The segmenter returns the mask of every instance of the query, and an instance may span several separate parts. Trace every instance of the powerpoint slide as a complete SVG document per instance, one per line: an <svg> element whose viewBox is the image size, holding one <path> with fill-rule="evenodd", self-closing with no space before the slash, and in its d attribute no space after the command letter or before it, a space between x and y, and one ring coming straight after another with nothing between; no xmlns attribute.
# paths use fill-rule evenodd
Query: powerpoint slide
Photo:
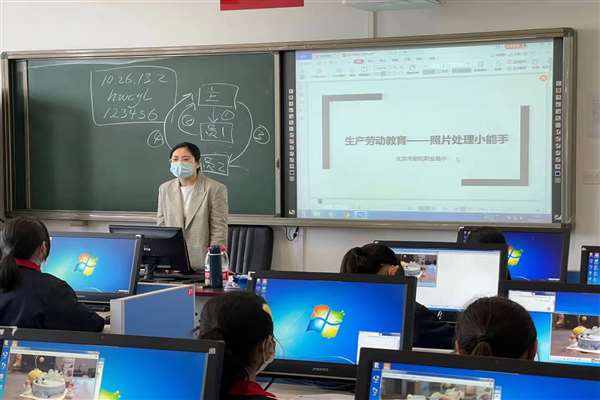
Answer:
<svg viewBox="0 0 600 400"><path fill-rule="evenodd" d="M427 377L421 380L417 376L413 379L398 379L383 377L381 384L381 400L494 400L494 386L488 381L474 381L470 382L458 379L454 383L452 378L447 379L441 378L437 382L435 378Z"/></svg>
<svg viewBox="0 0 600 400"><path fill-rule="evenodd" d="M550 358L554 357L562 359L568 358L579 359L587 359L600 361L600 327L600 317L591 315L580 315L572 314L554 313L552 317L551 343Z"/></svg>
<svg viewBox="0 0 600 400"><path fill-rule="evenodd" d="M420 286L424 286L435 287L437 282L437 275L438 267L437 258L437 253L432 254L399 254L398 256L400 264L404 270L406 276L416 277Z"/></svg>
<svg viewBox="0 0 600 400"><path fill-rule="evenodd" d="M61 356L55 353L45 355L40 352L21 352L10 354L4 390L4 400L43 399L68 399L79 400L96 398L96 390L99 384L98 367L98 357L92 357L88 354L81 354L81 357L71 353Z"/></svg>
<svg viewBox="0 0 600 400"><path fill-rule="evenodd" d="M443 68L456 62L456 54L449 54L450 50L437 48L421 49L412 71L395 71L399 61L394 60L393 50L374 50L365 55L355 55L349 52L314 53L311 59L297 61L297 162L298 210L308 213L307 217L328 217L329 210L349 212L347 218L360 218L353 213L361 211L370 218L379 213L493 213L551 215L551 206L553 112L552 64L545 61L552 58L552 43L537 46L529 56L513 54L514 60L500 60L494 50L484 45L458 50L465 64L481 65L481 68L463 67ZM361 63L363 69L340 78L354 61ZM523 66L516 69L505 67L514 61ZM495 69L496 63L502 63L502 67Z"/></svg>

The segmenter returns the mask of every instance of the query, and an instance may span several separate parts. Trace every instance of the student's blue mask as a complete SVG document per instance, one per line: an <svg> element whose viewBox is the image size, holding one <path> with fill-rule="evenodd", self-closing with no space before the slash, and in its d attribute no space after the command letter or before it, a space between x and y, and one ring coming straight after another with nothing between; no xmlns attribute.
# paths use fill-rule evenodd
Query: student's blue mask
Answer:
<svg viewBox="0 0 600 400"><path fill-rule="evenodd" d="M194 165L190 163L184 162L172 162L171 164L170 171L175 177L180 178L188 178L194 176Z"/></svg>

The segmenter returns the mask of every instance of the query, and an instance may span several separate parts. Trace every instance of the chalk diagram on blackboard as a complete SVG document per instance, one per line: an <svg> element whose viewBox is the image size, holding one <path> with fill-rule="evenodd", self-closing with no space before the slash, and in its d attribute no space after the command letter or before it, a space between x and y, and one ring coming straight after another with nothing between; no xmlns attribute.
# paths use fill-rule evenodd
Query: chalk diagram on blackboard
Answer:
<svg viewBox="0 0 600 400"><path fill-rule="evenodd" d="M154 124L146 138L146 145L151 148L170 147L182 141L193 142L199 146L202 153L201 160L203 172L225 176L229 176L232 169L239 169L247 174L248 168L241 163L243 157L252 145L268 145L271 141L271 131L262 124L256 122L249 107L238 99L238 93L243 89L235 83L225 82L202 83L194 92L187 93L178 98L178 80L176 71L171 68L159 66L143 66L138 65L103 69L90 72L90 90L92 117L95 126L139 124Z"/></svg>

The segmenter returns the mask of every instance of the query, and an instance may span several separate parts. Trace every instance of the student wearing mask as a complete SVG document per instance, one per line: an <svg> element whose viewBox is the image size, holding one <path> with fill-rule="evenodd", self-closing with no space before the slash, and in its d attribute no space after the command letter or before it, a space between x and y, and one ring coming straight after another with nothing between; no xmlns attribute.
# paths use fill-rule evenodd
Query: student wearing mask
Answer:
<svg viewBox="0 0 600 400"><path fill-rule="evenodd" d="M356 247L348 251L345 255L342 261L340 272L344 273L385 275L390 276L399 275L404 276L404 271L398 264L397 258L395 254L391 249L384 245L374 243L370 243L360 247ZM419 303L415 303L415 314L413 332L413 347L449 349L453 348L454 329L452 325L439 321L431 311Z"/></svg>
<svg viewBox="0 0 600 400"><path fill-rule="evenodd" d="M102 331L105 320L79 302L74 291L66 282L41 271L41 266L50 253L50 238L45 225L39 220L27 217L20 217L7 221L0 231L0 248L2 255L0 262L0 325L28 328L90 331Z"/></svg>
<svg viewBox="0 0 600 400"><path fill-rule="evenodd" d="M463 355L484 356L534 360L537 352L537 332L529 313L519 304L506 298L498 297L486 297L477 300L468 306L457 321L455 348L458 353Z"/></svg>
<svg viewBox="0 0 600 400"><path fill-rule="evenodd" d="M263 298L253 293L247 292L232 292L212 299L207 302L201 316L201 339L220 340L224 341L226 347L225 352L221 385L221 400L266 400L277 399L274 395L264 390L256 381L256 376L272 362L275 356L276 343L273 334L273 323L270 310Z"/></svg>
<svg viewBox="0 0 600 400"><path fill-rule="evenodd" d="M191 143L183 142L173 147L170 154L170 171L176 178L162 184L159 188L157 216L157 226L179 227L183 229L192 268L196 270L203 270L208 246L215 245L227 246L227 238L228 199L226 186L201 174L200 153L199 147Z"/></svg>

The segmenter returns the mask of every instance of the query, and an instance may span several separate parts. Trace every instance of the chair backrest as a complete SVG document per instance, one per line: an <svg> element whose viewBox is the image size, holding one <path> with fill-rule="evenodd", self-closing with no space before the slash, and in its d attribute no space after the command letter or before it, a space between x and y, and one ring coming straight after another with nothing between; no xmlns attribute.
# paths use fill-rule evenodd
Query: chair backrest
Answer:
<svg viewBox="0 0 600 400"><path fill-rule="evenodd" d="M228 250L230 262L230 270L234 272L244 274L250 271L270 270L273 250L273 231L271 227L265 226L257 226L229 225L228 236Z"/></svg>

